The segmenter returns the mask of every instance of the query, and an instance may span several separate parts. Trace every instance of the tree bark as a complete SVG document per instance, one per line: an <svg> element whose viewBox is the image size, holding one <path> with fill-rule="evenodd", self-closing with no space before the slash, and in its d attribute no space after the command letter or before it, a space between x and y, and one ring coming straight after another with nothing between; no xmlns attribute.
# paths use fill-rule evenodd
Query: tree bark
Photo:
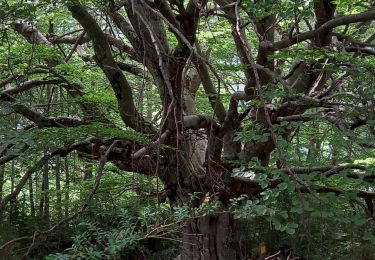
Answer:
<svg viewBox="0 0 375 260"><path fill-rule="evenodd" d="M47 162L44 166L43 173L43 195L44 201L43 216L46 221L49 222L50 218L50 209L49 198L50 200L49 193L49 173L48 164Z"/></svg>
<svg viewBox="0 0 375 260"><path fill-rule="evenodd" d="M5 173L4 175L5 171L5 165L1 165L0 168L0 201L2 200L3 192L3 188Z"/></svg>
<svg viewBox="0 0 375 260"><path fill-rule="evenodd" d="M33 180L31 176L28 181L29 189L29 197L30 209L30 213L33 218L35 217L35 206L34 197L33 184Z"/></svg>
<svg viewBox="0 0 375 260"><path fill-rule="evenodd" d="M61 175L60 177L61 169L61 159L62 158L58 157L56 159L56 172L55 170L56 178L56 207L57 215L58 219L62 219L62 206L61 201L62 203L61 192Z"/></svg>
<svg viewBox="0 0 375 260"><path fill-rule="evenodd" d="M15 162L16 161L12 160L11 167L11 178L10 176L11 184L11 192L15 191L14 190L15 182ZM15 207L14 203L16 199L12 199L9 203L10 207L9 214L9 220L12 224L13 218L13 216Z"/></svg>
<svg viewBox="0 0 375 260"><path fill-rule="evenodd" d="M84 166L83 173L84 173L83 180L89 180L93 179L92 164L88 162L83 162Z"/></svg>
<svg viewBox="0 0 375 260"><path fill-rule="evenodd" d="M65 205L64 212L64 216L67 217L69 216L69 188L70 184L69 173L69 166L68 157L65 157L64 161L65 179L65 194L64 201L65 199L64 207Z"/></svg>
<svg viewBox="0 0 375 260"><path fill-rule="evenodd" d="M194 220L186 224L182 240L183 240L180 257L181 260L229 260L242 259L239 235L240 225L239 221L234 219L230 213L224 213L212 216L204 216Z"/></svg>

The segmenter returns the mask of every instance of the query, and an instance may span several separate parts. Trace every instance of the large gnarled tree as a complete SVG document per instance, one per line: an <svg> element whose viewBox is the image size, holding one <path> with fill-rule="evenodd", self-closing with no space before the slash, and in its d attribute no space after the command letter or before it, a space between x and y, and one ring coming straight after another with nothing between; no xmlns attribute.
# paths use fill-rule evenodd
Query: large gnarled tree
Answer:
<svg viewBox="0 0 375 260"><path fill-rule="evenodd" d="M222 213L196 218L186 223L181 241L181 259L242 259L239 236L240 224L230 212L230 199L246 194L251 198L259 197L262 191L275 188L283 180L274 178L266 188L258 181L251 178L233 176L232 171L240 164L246 165L256 157L261 166L287 173L299 194L333 192L339 196L347 191L330 187L316 187L300 180L299 175L316 172L329 177L348 169L357 170L347 176L354 179L363 178L371 182L374 176L366 175L366 166L348 164L319 167L304 167L288 161L281 143L291 142L302 125L315 120L322 120L338 129L355 146L370 150L375 148L374 137L375 103L370 91L373 87L371 65L348 64L335 56L342 53L355 60L362 61L375 54L372 42L375 37L369 26L375 18L375 10L372 5L364 3L358 12L343 13L332 0L302 1L266 0L242 1L220 0L213 1L197 0L182 1L178 0L124 0L99 4L94 1L70 1L57 7L68 12L74 20L70 23L71 28L59 27L58 20L47 34L32 21L18 19L17 13L5 10L4 15L11 23L12 29L32 46L44 46L69 50L61 60L46 57L17 75L8 67L0 84L0 102L11 108L13 112L27 119L25 131L43 128L71 128L99 123L115 128L120 128L95 102L79 102L81 113L76 116L50 116L17 99L23 94L45 85L59 86L72 98L82 100L93 86L84 86L70 79L72 71L62 74L56 67L75 61L95 63L107 79L108 91L116 97L118 114L125 126L149 138L147 143L125 138L92 138L81 140L48 152L20 178L12 193L2 197L0 204L0 217L11 200L15 199L35 172L39 170L54 156L65 156L74 150L93 159L112 162L122 170L158 177L164 184L164 191L173 210L183 206L198 207L208 199L221 202ZM210 58L211 41L202 40L202 30L220 30L221 25L225 35L225 44L231 45L235 51L231 61L238 79L226 79L219 62ZM162 112L147 111L138 100L143 91L142 80L158 91L160 97L158 106ZM366 204L365 211L372 219L375 195L367 190L359 190L356 196ZM198 114L197 93L204 92L211 107L209 114ZM16 159L17 154L6 152L13 148L10 143L0 154L0 165ZM249 124L264 138L239 138ZM34 149L26 143L20 150ZM366 141L356 134L359 128ZM293 55L304 51L313 55ZM248 168L245 170L257 173L257 169ZM239 87L240 91L229 90Z"/></svg>

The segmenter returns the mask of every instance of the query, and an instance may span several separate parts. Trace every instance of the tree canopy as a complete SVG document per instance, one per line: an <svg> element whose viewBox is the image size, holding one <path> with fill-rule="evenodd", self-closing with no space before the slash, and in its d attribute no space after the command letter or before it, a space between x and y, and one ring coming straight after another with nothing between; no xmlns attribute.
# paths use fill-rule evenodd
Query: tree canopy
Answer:
<svg viewBox="0 0 375 260"><path fill-rule="evenodd" d="M336 259L347 255L348 259L373 259L375 255L374 215L375 143L375 29L375 4L369 0L141 0L107 1L97 0L33 1L3 0L0 4L0 254L10 259L72 259L242 259L246 256L256 259L280 259L296 257Z"/></svg>

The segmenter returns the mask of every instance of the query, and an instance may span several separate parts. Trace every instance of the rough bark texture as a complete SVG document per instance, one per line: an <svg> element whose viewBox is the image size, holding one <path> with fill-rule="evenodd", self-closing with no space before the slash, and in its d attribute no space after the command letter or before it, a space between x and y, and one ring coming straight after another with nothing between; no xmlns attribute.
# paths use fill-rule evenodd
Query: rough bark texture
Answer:
<svg viewBox="0 0 375 260"><path fill-rule="evenodd" d="M243 259L241 252L239 232L240 232L240 222L236 220L228 213L225 213L214 216L207 216L201 217L186 224L184 231L183 229L184 234L182 238L182 248L180 258L182 260L189 260L193 259L202 260L231 260L229 259L238 260Z"/></svg>

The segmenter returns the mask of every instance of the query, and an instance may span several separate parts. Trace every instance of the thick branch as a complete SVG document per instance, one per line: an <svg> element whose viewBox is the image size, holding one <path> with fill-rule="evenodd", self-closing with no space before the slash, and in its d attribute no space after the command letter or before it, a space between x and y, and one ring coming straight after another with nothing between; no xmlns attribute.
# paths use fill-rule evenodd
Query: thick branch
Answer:
<svg viewBox="0 0 375 260"><path fill-rule="evenodd" d="M214 127L218 127L216 123L212 120L212 118L208 116L198 115L190 115L184 117L184 129L196 129L203 128L207 130L211 129L212 125Z"/></svg>
<svg viewBox="0 0 375 260"><path fill-rule="evenodd" d="M10 102L12 110L17 113L25 117L40 127L75 127L80 125L87 124L88 122L73 118L67 117L45 117L40 113L31 109L26 106L19 103L15 100L9 96L1 95L0 97L0 101L6 101Z"/></svg>
<svg viewBox="0 0 375 260"><path fill-rule="evenodd" d="M44 86L42 85L52 84L54 85L64 83L59 79L53 79L49 80L31 80L21 83L14 87L6 89L6 90L1 93L0 94L0 100L2 96L7 95L13 96L20 93L31 89L38 86Z"/></svg>
<svg viewBox="0 0 375 260"><path fill-rule="evenodd" d="M346 25L352 23L362 22L371 20L375 19L375 8L370 10L362 13L344 16L339 17L331 20L325 23L317 29L296 35L291 38L288 38L274 43L266 42L261 42L261 47L270 51L274 51L286 48L291 46L297 43L316 37L321 33L330 29L332 29L342 25Z"/></svg>
<svg viewBox="0 0 375 260"><path fill-rule="evenodd" d="M258 196L264 190L261 186L260 182L258 181L243 177L231 177L230 189L231 193L230 192L230 197L238 197L242 195L251 195ZM343 194L355 192L357 193L357 197L365 199L366 201L369 200L373 201L375 198L375 193L365 191L361 190L356 191L348 190L343 190L338 188L332 187L309 187L311 188L304 187L300 187L300 191L304 193L309 193L313 191L320 193L333 193L338 196ZM273 188L277 186L282 180L274 180L269 186L269 188Z"/></svg>
<svg viewBox="0 0 375 260"><path fill-rule="evenodd" d="M15 153L10 153L9 155L5 155L7 150L10 148L10 147L7 149L3 149L5 150L1 152L0 159L0 165L2 165L18 157L23 153L29 148L29 145L25 144Z"/></svg>
<svg viewBox="0 0 375 260"><path fill-rule="evenodd" d="M193 60L196 68L199 74L203 87L204 90L207 96L214 111L214 113L217 117L220 123L223 123L226 116L226 114L224 106L221 101L220 102L219 96L213 83L211 79L211 77L209 73L208 67L201 57L198 57L198 55L194 55L194 60Z"/></svg>
<svg viewBox="0 0 375 260"><path fill-rule="evenodd" d="M92 40L95 53L95 58L97 63L102 69L110 83L117 99L121 117L126 124L136 130L146 133L154 133L155 129L150 125L146 124L136 108L133 99L133 94L129 84L121 70L116 63L112 55L107 38L95 20L84 7L78 4L75 4L68 7L73 16L83 27Z"/></svg>
<svg viewBox="0 0 375 260"><path fill-rule="evenodd" d="M322 167L290 167L289 169L293 171L296 174L308 174L314 172L320 172L327 176L328 177L334 174L340 173L342 171L348 169L355 169L364 170L368 169L364 166L356 164L348 164L346 165L338 166L334 167L330 166ZM282 171L286 172L289 170L285 169L279 169Z"/></svg>

